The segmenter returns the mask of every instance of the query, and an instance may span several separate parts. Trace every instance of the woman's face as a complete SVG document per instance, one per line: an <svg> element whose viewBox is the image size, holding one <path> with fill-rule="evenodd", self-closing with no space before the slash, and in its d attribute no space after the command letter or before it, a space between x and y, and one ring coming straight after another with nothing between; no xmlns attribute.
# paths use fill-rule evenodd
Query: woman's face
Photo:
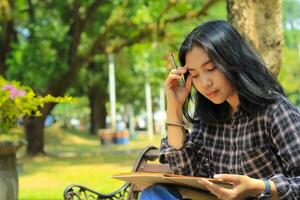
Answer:
<svg viewBox="0 0 300 200"><path fill-rule="evenodd" d="M198 91L207 98L211 101L216 104L220 104L226 101L230 104L233 109L237 107L239 103L238 96L236 92L232 86L229 81L221 71L211 63L211 62L206 51L199 47L193 47L186 55L186 65L192 78L193 84Z"/></svg>

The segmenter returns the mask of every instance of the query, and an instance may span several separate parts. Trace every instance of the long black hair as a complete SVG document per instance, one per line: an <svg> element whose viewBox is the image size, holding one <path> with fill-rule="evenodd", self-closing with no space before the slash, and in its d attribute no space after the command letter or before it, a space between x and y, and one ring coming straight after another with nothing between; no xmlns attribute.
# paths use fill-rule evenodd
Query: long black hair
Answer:
<svg viewBox="0 0 300 200"><path fill-rule="evenodd" d="M253 114L266 107L266 105L273 103L277 97L279 93L284 95L283 89L274 76L270 73L261 57L258 54L242 37L235 28L231 26L228 22L219 20L217 21L209 21L195 28L186 38L182 44L179 51L179 59L182 66L184 66L186 62L186 54L195 46L202 48L206 51L213 65L223 72L225 76L236 90L240 101L240 108L248 113ZM196 91L195 98L195 112L192 118L188 110L189 103L192 99L190 94L183 108L183 113L186 119L191 122L195 122L199 120L204 120L207 122L224 122L230 118L229 105L226 101L221 104L215 104L205 97L200 92Z"/></svg>

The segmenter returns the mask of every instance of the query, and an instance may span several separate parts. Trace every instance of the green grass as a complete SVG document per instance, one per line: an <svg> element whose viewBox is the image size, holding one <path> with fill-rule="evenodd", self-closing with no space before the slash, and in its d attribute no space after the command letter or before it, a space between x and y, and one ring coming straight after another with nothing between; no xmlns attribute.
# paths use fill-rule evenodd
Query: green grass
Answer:
<svg viewBox="0 0 300 200"><path fill-rule="evenodd" d="M112 175L122 172L129 172L141 149L148 145L152 145L159 146L160 136L155 136L153 141L149 142L146 134L138 134L138 137L127 145L101 145L95 136L91 136L86 133L81 133L76 131L64 130L57 127L52 127L45 130L45 139L47 156L38 156L33 158L19 155L25 152L23 148L19 153L18 165L19 179L19 200L48 200L63 199L62 195L65 187L71 184L75 183L83 185L100 192L106 193L111 192L121 186L123 182L111 178Z"/></svg>

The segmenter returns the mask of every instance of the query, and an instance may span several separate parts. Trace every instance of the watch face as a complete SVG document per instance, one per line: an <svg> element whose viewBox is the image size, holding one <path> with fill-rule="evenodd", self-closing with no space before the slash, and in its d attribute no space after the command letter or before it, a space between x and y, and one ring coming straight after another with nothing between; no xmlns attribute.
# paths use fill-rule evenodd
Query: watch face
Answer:
<svg viewBox="0 0 300 200"><path fill-rule="evenodd" d="M271 200L271 195L269 194L264 194L256 199L260 200Z"/></svg>

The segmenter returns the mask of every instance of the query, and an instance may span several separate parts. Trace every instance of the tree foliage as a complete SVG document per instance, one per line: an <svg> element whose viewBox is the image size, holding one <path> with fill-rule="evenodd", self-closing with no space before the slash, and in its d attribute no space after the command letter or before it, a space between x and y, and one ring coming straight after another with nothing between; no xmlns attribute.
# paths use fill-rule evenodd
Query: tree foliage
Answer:
<svg viewBox="0 0 300 200"><path fill-rule="evenodd" d="M136 109L143 109L145 100L144 83L147 78L152 86L152 98L158 97L160 87L171 66L168 55L170 51L176 54L183 38L197 25L205 21L215 19L226 19L226 2L219 0L168 0L164 1L150 0L137 1L129 0L50 0L44 1L24 0L2 0L0 5L1 9L0 28L0 73L9 79L15 79L31 87L39 94L51 94L55 96L62 96L67 93L77 96L87 95L95 100L108 99L107 87L108 77L108 53L113 53L115 60L116 69L117 99L119 105L134 104ZM37 141L42 139L44 117L31 124L31 138ZM298 33L289 31L286 35L289 46L295 49L293 35ZM55 105L51 104L42 108L45 115L49 114ZM282 75L285 80L291 77L288 72ZM43 148L43 144L36 148L32 151L39 151ZM293 19L299 15L293 11ZM293 6L287 6L287 9L294 9ZM38 131L40 135L36 137Z"/></svg>
<svg viewBox="0 0 300 200"><path fill-rule="evenodd" d="M176 1L172 0L164 1L147 0L143 1L103 0L72 0L62 1L58 0L38 1L29 0L25 1L16 0L14 1L6 1L5 11L10 11L11 15L1 19L1 47L5 47L1 57L4 62L0 62L1 73L9 79L16 79L32 87L39 93L44 94L49 93L54 96L63 96L77 80L79 73L83 82L93 82L92 86L101 88L101 92L107 89L99 82L107 80L100 75L97 77L91 66L101 66L97 60L98 55L106 58L107 53L121 54L121 50L134 44L143 43L149 46L154 41L158 42L162 38L169 38L176 41L176 29L169 28L169 24L181 24L189 31L196 19L207 15L209 9L220 0L191 1L185 0ZM37 119L30 118L31 122L25 123L29 150L31 154L43 152L43 122L46 116L55 107L54 103L43 108L44 117ZM127 75L123 76L127 72L117 73L122 81L132 77ZM154 58L153 54L148 53L150 60ZM16 35L9 40L4 39L12 35ZM94 91L90 86L89 91ZM87 71L93 75L88 75Z"/></svg>
<svg viewBox="0 0 300 200"><path fill-rule="evenodd" d="M283 53L283 61L281 71L279 77L279 79L284 88L286 93L295 105L300 105L300 78L299 80L300 74L300 53L299 55L300 49L300 14L299 9L300 5L300 1L283 1L283 23L284 31L285 47Z"/></svg>

